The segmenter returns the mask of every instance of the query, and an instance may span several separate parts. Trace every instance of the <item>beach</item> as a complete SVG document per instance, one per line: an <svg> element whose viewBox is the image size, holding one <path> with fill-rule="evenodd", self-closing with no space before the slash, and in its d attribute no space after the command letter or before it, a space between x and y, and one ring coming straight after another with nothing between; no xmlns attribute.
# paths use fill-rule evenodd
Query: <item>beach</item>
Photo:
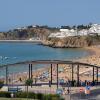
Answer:
<svg viewBox="0 0 100 100"><path fill-rule="evenodd" d="M32 78L34 86L33 84L32 88L30 85L29 87L29 91L36 93L43 93L48 94L48 93L52 94L56 94L57 87L56 84L55 85L51 84L51 86L50 88L48 84L51 80L51 65L50 64L48 65L43 65L48 67L46 67L37 69L34 69L32 72ZM68 86L64 86L60 84L61 82L68 83L68 81L72 81L72 65L70 64L59 64L58 66L58 89L62 89L63 91L63 95L68 94L67 90L68 88ZM11 87L16 87L16 85L20 85L17 87L19 87L23 90L21 91L26 91L26 88L25 83L28 78L29 80L29 73L28 71L25 71L17 73L9 74L8 79L8 83L10 86ZM95 65L100 66L100 50L99 52L100 46L93 46L92 47L88 47L84 48L89 51L87 52L90 52L90 55L85 57L73 60L75 62L79 62L91 64ZM93 79L93 69L92 67L84 66L80 65L82 66L79 69L79 84L85 84L85 81L88 81L92 83ZM74 87L69 88L72 90L70 90L71 94L78 93L80 92L80 88L84 88L85 90L85 86L77 87L77 65L74 65L73 74L74 75L73 79L74 83ZM57 82L57 66L56 64L52 64L52 83L57 83L55 82ZM94 80L96 80L97 79L96 75L97 71L97 69L94 69ZM2 78L1 78L4 82L5 84L6 82L6 78L4 77ZM95 87L91 87L91 90L97 89L97 85L96 87L94 86ZM1 89L0 91L5 91L5 89ZM99 83L100 81L100 76L99 77L98 78ZM100 68L99 70L99 74L100 75ZM41 85L39 85L39 84L43 84ZM38 84L37 86L36 84ZM7 92L7 89L6 90ZM84 93L84 90L83 91Z"/></svg>
<svg viewBox="0 0 100 100"><path fill-rule="evenodd" d="M82 62L94 65L100 66L100 45L98 45L96 46L86 47L86 49L90 51L91 55L90 55L86 57L80 58L82 59L74 60L77 61Z"/></svg>
<svg viewBox="0 0 100 100"><path fill-rule="evenodd" d="M100 66L100 50L99 52L100 46L93 46L91 47L87 47L84 49L88 50L89 53L90 51L90 55L87 56L80 59L81 58L73 60L73 61L79 62L86 63L94 65ZM42 83L47 82L47 83L49 82L51 78L51 74L50 73L51 71L50 66L45 67L47 68L40 68L37 70L33 70L32 75L33 83L37 82L37 83L41 82ZM58 74L59 80L62 80L63 78L64 82L65 82L69 80L71 80L72 76L72 72L71 65L59 64L59 68L58 71L59 69L58 73L59 72ZM13 74L10 74L8 80L9 78L9 82L7 83L12 84L25 84L25 81L30 77L28 76L29 74L30 73L26 72L19 73L21 72L17 73L16 73L12 75ZM81 76L79 76L81 81L89 80L92 81L93 77L92 78L93 71L92 71L93 69L92 68L83 66L84 67L80 67L79 71L80 69L79 75ZM52 78L53 76L53 82L56 82L57 80L57 76L56 65L53 65ZM74 66L74 80L77 80L77 66ZM95 70L95 75L96 73L96 68ZM6 80L5 78L2 79ZM100 69L99 72L100 74ZM96 77L95 78L96 80ZM100 78L99 79L100 81Z"/></svg>
<svg viewBox="0 0 100 100"><path fill-rule="evenodd" d="M90 47L89 47L84 48L90 52L90 55L86 57L80 58L82 59L73 60L73 61L91 64L93 65L100 66L100 46L92 46ZM70 65L60 64L59 65L59 76L58 74L59 79L64 79L65 82L71 79L72 75L71 77L72 70ZM86 68L84 65L83 67L80 67L79 71L80 70L79 74L80 76L80 80L85 81L85 80L89 80L92 81L93 77L93 68L91 67L86 66ZM56 80L57 75L56 72L57 74L56 70L56 66L54 66L53 71L53 81ZM77 77L77 73L76 75L77 71L77 66L74 66L74 78L76 81ZM96 81L96 69L94 69L95 79ZM48 66L48 71L50 74L50 70L51 71L49 67ZM47 81L50 80L50 76L51 77L49 74L48 78L49 77ZM41 71L37 73L41 73L42 76L42 72ZM99 69L99 73L100 75L100 71ZM34 77L34 72L33 75Z"/></svg>

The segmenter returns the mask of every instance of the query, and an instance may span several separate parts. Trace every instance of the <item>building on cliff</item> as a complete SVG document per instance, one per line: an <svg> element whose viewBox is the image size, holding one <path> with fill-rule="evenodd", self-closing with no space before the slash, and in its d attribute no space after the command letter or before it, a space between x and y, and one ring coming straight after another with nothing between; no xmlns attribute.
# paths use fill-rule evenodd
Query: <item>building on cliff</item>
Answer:
<svg viewBox="0 0 100 100"><path fill-rule="evenodd" d="M100 24L92 24L90 30L89 28L89 33L98 33L96 34L100 35Z"/></svg>
<svg viewBox="0 0 100 100"><path fill-rule="evenodd" d="M55 33L51 33L49 36L51 39L51 37L62 38L72 36L82 36L91 35L92 32L92 36L93 35L97 34L100 35L100 25L98 24L92 24L90 28L88 29L83 29L79 30L75 29L77 30L73 29L68 30L70 29L60 29L60 31Z"/></svg>
<svg viewBox="0 0 100 100"><path fill-rule="evenodd" d="M62 38L70 36L76 36L77 35L77 31L73 29L70 30L66 29L60 29L60 32L55 33L51 33L49 36L49 37L53 37Z"/></svg>

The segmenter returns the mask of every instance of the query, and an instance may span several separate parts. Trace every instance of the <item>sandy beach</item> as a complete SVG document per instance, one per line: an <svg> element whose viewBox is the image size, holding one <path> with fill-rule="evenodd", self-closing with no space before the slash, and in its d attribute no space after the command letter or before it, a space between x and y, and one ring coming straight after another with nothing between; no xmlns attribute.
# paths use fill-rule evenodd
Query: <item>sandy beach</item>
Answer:
<svg viewBox="0 0 100 100"><path fill-rule="evenodd" d="M85 49L90 51L91 55L90 53L90 56L85 57L77 60L76 61L82 62L95 65L100 66L100 45L96 46L86 47Z"/></svg>

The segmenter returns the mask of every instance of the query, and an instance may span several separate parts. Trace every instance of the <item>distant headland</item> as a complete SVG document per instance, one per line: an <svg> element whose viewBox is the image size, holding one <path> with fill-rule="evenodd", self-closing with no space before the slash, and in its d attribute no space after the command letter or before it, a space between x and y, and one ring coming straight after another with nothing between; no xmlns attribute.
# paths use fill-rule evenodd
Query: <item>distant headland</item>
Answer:
<svg viewBox="0 0 100 100"><path fill-rule="evenodd" d="M60 28L58 27L51 27L44 25L46 26L32 25L28 26L14 29L12 30L7 31L9 32L0 32L0 41L31 41L29 40L34 41L42 41L42 44L45 45L53 47L65 47L63 48L68 47L66 48L71 47L85 47L93 45L97 45L100 44L100 25L98 24L87 24L89 25L85 25L69 26L61 26Z"/></svg>

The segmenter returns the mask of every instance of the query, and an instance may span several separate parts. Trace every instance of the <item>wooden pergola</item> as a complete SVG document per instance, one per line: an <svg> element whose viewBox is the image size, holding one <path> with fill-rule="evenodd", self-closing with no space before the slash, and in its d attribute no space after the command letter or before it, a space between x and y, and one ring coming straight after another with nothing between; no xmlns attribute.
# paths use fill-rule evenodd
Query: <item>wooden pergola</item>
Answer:
<svg viewBox="0 0 100 100"><path fill-rule="evenodd" d="M6 69L6 86L8 83L8 67L11 66L19 65L24 64L28 64L29 65L28 68L29 75L29 79L32 79L32 70L33 66L31 65L38 64L50 64L51 72L50 73L51 77L50 81L52 86L53 82L52 81L53 75L52 74L53 64L56 64L57 76L57 83L56 84L58 89L58 83L59 85L58 78L58 68L59 66L57 65L62 64L70 64L71 66L72 75L71 76L71 80L73 83L74 79L74 70L73 70L76 65L77 67L77 85L79 85L80 75L79 76L80 68L81 67L85 66L92 67L93 74L92 78L93 82L95 81L94 74L94 70L96 67L96 75L97 85L98 83L98 74L100 66L93 65L85 63L77 62L70 61L58 60L33 60L35 61L30 61L20 62L12 64L2 65L0 68L5 67Z"/></svg>

